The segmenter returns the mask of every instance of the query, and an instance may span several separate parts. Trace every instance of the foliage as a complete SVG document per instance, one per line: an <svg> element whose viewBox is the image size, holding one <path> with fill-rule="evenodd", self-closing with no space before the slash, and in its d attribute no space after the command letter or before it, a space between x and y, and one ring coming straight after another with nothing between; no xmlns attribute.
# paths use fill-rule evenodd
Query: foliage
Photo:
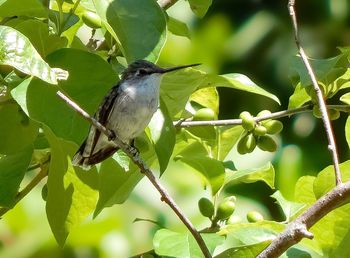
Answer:
<svg viewBox="0 0 350 258"><path fill-rule="evenodd" d="M69 234L73 234L70 244L74 243L74 233L83 223L99 223L105 208L125 203L144 176L125 154L119 151L110 158L86 171L72 165L72 157L86 135L90 125L55 95L58 90L62 91L92 115L110 88L117 83L122 70L134 60L145 59L154 62L159 60L170 33L188 39L192 37L187 23L168 14L153 0L31 1L5 0L0 3L0 15L3 19L0 28L0 121L0 190L0 210L5 222L8 214L4 214L20 201L19 196L28 179L34 178L33 174L46 168L48 162L47 180L42 191L48 223L58 244L64 246ZM164 177L181 169L202 180L201 200L197 209L196 196L191 199L192 212L207 222L200 232L208 248L215 257L255 257L297 216L334 187L334 175L331 165L314 176L302 176L293 186L295 194L293 201L286 199L278 189L271 196L280 208L285 221L266 216L262 204L240 210L244 203L244 197L231 192L234 187L262 183L271 191L275 190L275 168L271 160L264 160L263 164L256 164L254 158L279 151L281 147L279 136L284 126L277 118L270 118L271 112L264 109L255 117L247 111L242 112L240 125L182 127L173 122L179 120L207 121L216 120L220 116L218 87L246 92L247 103L254 94L263 100L280 103L278 97L261 87L246 75L237 73L217 75L201 67L181 70L165 75L161 86L160 105L144 134L136 139L136 145L147 165ZM311 229L315 240L305 239L285 252L284 257L344 257L347 253L349 222L349 205L345 199L342 206L328 214ZM328 111L337 113L332 117L337 120L340 111L348 111L349 93L342 91L349 87L349 49L343 47L340 54L331 58L310 60L326 99L337 103ZM157 227L151 234L154 255L181 257L203 257L191 233L168 227L154 211L153 220L139 219L136 223L156 221ZM300 58L296 56L291 60L290 78L295 89L289 100L289 112L306 104L312 104L314 116L318 118L316 98L307 72ZM208 0L189 0L189 9L200 18L204 17L213 1ZM340 164L344 181L349 178L350 162L346 161ZM249 167L243 168L238 165L240 158L252 157ZM349 118L344 129L348 145L350 141ZM93 248L99 240L93 238L88 244ZM140 216L125 210L133 218ZM87 218L92 214L95 222ZM101 229L100 238L106 233ZM169 61L161 59L164 65Z"/></svg>

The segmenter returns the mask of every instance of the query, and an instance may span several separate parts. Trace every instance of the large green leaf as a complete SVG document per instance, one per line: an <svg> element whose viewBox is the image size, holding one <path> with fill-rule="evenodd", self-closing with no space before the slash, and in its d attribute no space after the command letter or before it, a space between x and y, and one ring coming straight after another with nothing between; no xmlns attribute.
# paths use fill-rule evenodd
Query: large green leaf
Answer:
<svg viewBox="0 0 350 258"><path fill-rule="evenodd" d="M38 124L34 121L33 121L24 113L19 105L15 103L7 102L0 105L0 143L0 154L7 154L16 153L28 147L35 139L38 133Z"/></svg>
<svg viewBox="0 0 350 258"><path fill-rule="evenodd" d="M45 57L56 49L65 47L67 43L67 39L54 34L49 34L49 29L48 24L38 20L31 19L18 23L14 28L20 32L27 37L38 52L41 56Z"/></svg>
<svg viewBox="0 0 350 258"><path fill-rule="evenodd" d="M225 126L223 127L219 127L218 130L218 136L216 144L213 151L216 155L216 158L221 161L225 159L225 158L238 141L241 135L244 130L242 126Z"/></svg>
<svg viewBox="0 0 350 258"><path fill-rule="evenodd" d="M214 257L217 258L233 258L231 257L238 258L254 258L271 243L271 240L267 240L262 242L254 244L249 245L245 245L228 249L221 253Z"/></svg>
<svg viewBox="0 0 350 258"><path fill-rule="evenodd" d="M274 183L275 173L273 165L269 162L267 164L262 167L251 169L235 171L231 171L229 170L226 172L225 185L229 183L241 183L239 182L248 183L252 183L258 181L263 181L269 186L273 189L274 187Z"/></svg>
<svg viewBox="0 0 350 258"><path fill-rule="evenodd" d="M5 18L3 17L23 16L27 16L31 17L31 16L43 18L47 18L48 12L42 4L42 2L37 0L1 0L0 3L0 17Z"/></svg>
<svg viewBox="0 0 350 258"><path fill-rule="evenodd" d="M210 184L213 196L215 195L223 185L225 176L225 170L224 165L221 161L208 157L207 151L205 149L203 145L198 142L194 142L180 152L176 157L178 159L195 169L203 175L206 181Z"/></svg>
<svg viewBox="0 0 350 258"><path fill-rule="evenodd" d="M14 204L16 195L17 195L20 184L23 179L25 173L30 163L33 151L33 146L27 146L27 148L21 150L16 152L16 153L0 157L0 207L10 207Z"/></svg>
<svg viewBox="0 0 350 258"><path fill-rule="evenodd" d="M126 157L119 151L113 155L113 159L108 159L102 163L99 169L99 199L93 216L97 216L105 207L109 207L115 204L120 204L126 201L130 194L137 184L144 176L136 165L130 161L130 165L126 164ZM150 168L152 164L156 159L155 152L147 136L144 134L137 138L135 144L139 151L142 159Z"/></svg>
<svg viewBox="0 0 350 258"><path fill-rule="evenodd" d="M158 161L160 168L160 173L163 173L167 167L170 158L173 152L174 147L175 143L175 130L172 119L169 116L165 103L160 98L160 107L153 116L148 126L152 142L153 142L158 159Z"/></svg>
<svg viewBox="0 0 350 258"><path fill-rule="evenodd" d="M180 233L176 232L166 229L161 229L156 232L153 241L155 251L158 255L176 257L200 258L204 256L203 255L197 243L193 237L190 233ZM215 248L223 243L224 238L214 233L202 233L201 235L203 238L210 253L214 253Z"/></svg>
<svg viewBox="0 0 350 258"><path fill-rule="evenodd" d="M279 99L274 95L268 92L260 87L256 84L249 78L245 75L236 73L229 73L231 74L217 75L210 75L209 73L201 86L201 88L206 87L226 87L240 90L252 93L261 95L269 98L275 101L280 104Z"/></svg>
<svg viewBox="0 0 350 258"><path fill-rule="evenodd" d="M155 62L158 58L160 52L165 42L166 36L166 21L163 12L156 1L150 0L93 0L97 11L108 31L121 43L121 50L129 63L138 59L146 59Z"/></svg>
<svg viewBox="0 0 350 258"><path fill-rule="evenodd" d="M326 59L308 59L314 71L316 77L318 81L322 82L323 84L328 85L334 81L340 76L346 72L347 68L346 66L348 62L347 60L348 52L350 51L346 51L346 52L334 57ZM300 56L295 56L292 60L290 70L290 76L295 85L300 81L302 87L306 87L311 85L311 81L310 77Z"/></svg>
<svg viewBox="0 0 350 258"><path fill-rule="evenodd" d="M78 167L73 167L71 163L71 159L76 150L76 145L58 138L52 133L50 129L44 128L45 134L49 142L51 149L51 156L48 179L47 185L48 189L48 193L46 201L46 212L51 229L58 243L63 246L70 231L79 224L94 210L97 200L97 194L98 175L95 168L88 171L83 170Z"/></svg>
<svg viewBox="0 0 350 258"><path fill-rule="evenodd" d="M48 59L51 64L60 66L69 71L70 75L67 81L61 81L60 85L68 95L88 112L92 115L95 111L102 100L103 96L107 94L108 90L116 81L117 77L110 66L101 58L97 55L80 50L74 49L61 49L49 55ZM89 125L81 116L56 95L57 89L38 79L27 79L11 92L14 98L28 114L32 118L41 122L49 126L57 136L62 137L67 140L70 140L80 144L86 136Z"/></svg>
<svg viewBox="0 0 350 258"><path fill-rule="evenodd" d="M0 64L9 65L17 69L22 72L30 75L35 76L49 83L53 84L57 84L58 80L63 73L65 78L67 75L65 71L52 69L41 57L31 43L28 38L18 31L10 27L4 26L0 26Z"/></svg>
<svg viewBox="0 0 350 258"><path fill-rule="evenodd" d="M348 117L346 121L345 128L345 134L347 143L350 149L350 117Z"/></svg>
<svg viewBox="0 0 350 258"><path fill-rule="evenodd" d="M276 191L271 197L273 197L280 206L286 218L286 222L288 222L290 221L298 215L306 206L306 204L294 202L288 200L283 197L280 191Z"/></svg>

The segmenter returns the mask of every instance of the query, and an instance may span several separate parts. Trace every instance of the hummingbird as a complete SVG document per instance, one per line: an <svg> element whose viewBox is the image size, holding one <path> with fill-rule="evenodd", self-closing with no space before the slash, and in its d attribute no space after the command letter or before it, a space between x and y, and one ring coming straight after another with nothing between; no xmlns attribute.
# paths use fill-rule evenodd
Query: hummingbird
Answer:
<svg viewBox="0 0 350 258"><path fill-rule="evenodd" d="M162 76L166 73L189 67L200 65L201 64L194 64L179 66L168 68L162 68L146 60L137 60L130 64L122 73L120 82L112 88L103 100L94 116L95 119L112 132L123 142L133 146L135 138L142 133L149 123L159 104L159 93ZM117 145L95 127L91 125L88 135L74 156L72 160L73 165L82 167L85 169L89 169L91 165L99 163L111 156L120 148Z"/></svg>

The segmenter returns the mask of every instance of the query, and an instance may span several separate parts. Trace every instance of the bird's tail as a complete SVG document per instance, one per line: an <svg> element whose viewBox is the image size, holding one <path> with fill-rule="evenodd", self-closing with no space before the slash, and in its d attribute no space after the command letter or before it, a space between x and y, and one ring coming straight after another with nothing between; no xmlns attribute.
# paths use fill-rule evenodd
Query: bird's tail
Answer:
<svg viewBox="0 0 350 258"><path fill-rule="evenodd" d="M86 170L91 169L89 168L93 165L101 162L114 154L119 148L114 146L109 145L88 156L84 156L84 152L86 144L86 140L85 140L78 150L74 156L72 160L72 164L75 166L79 166Z"/></svg>

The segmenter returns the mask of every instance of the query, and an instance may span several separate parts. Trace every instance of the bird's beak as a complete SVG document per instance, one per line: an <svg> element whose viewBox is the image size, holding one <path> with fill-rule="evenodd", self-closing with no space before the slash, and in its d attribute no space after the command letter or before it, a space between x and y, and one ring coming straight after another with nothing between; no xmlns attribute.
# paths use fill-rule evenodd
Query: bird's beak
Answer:
<svg viewBox="0 0 350 258"><path fill-rule="evenodd" d="M171 72L177 70L183 69L185 68L197 66L202 64L198 63L197 64L193 64L187 65L179 66L168 68L162 68L161 72L159 72L163 74L166 73Z"/></svg>

